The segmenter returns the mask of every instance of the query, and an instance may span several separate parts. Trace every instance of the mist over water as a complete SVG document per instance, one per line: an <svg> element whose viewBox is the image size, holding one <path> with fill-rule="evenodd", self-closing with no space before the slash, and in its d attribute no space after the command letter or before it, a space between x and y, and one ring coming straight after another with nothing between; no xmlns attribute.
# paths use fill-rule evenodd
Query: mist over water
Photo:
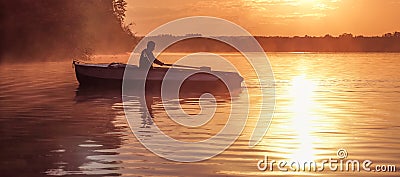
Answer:
<svg viewBox="0 0 400 177"><path fill-rule="evenodd" d="M88 51L92 53L113 54L131 50L135 40L126 28L123 28L123 21L120 17L124 15L125 11L121 11L117 13L113 11L116 5L113 0L88 0L84 1L76 0L61 0L55 1L39 0L35 1L25 0L17 0L13 1L0 1L0 8L1 16L0 21L1 29L0 34L1 38L0 43L0 62L8 62L51 61L59 61L66 58L79 57L84 53Z"/></svg>
<svg viewBox="0 0 400 177"><path fill-rule="evenodd" d="M268 53L276 79L277 103L274 117L270 129L260 144L253 148L248 148L248 141L257 117L250 115L248 123L242 134L230 148L221 154L211 159L195 163L181 163L165 160L155 155L143 147L134 136L127 124L124 114L120 91L99 89L89 90L80 88L70 61L0 64L0 128L2 136L0 138L0 168L4 176L30 176L74 174L84 175L161 176L247 176L283 175L288 177L293 174L276 171L259 172L256 163L266 155L275 160L301 159L320 160L331 157L335 158L337 149L343 148L347 150L351 159L371 160L375 163L397 164L399 158L400 112L398 108L400 101L399 53ZM143 131L149 131L145 125L155 123L170 136L187 141L196 141L208 138L221 128L230 112L231 101L240 101L244 95L240 92L230 98L222 96L216 97L217 109L212 127L207 127L201 131L194 129L186 129L171 123L166 114L159 96L150 94L146 98L136 97L132 98L131 110L138 116L143 118ZM235 64L245 79L252 99L251 110L256 111L259 107L258 102L261 97L253 80L256 76L238 54L223 55ZM198 98L192 94L180 100L181 106L189 113L195 114L198 110ZM106 56L97 56L93 62L125 62L129 55ZM294 174L314 175L319 174L364 176L372 173L335 172L325 171L320 173L306 172ZM175 53L160 56L161 61L172 62L186 54ZM153 118L146 117L144 111L147 106ZM392 173L373 173L375 175L395 175ZM146 100L148 105L142 103Z"/></svg>

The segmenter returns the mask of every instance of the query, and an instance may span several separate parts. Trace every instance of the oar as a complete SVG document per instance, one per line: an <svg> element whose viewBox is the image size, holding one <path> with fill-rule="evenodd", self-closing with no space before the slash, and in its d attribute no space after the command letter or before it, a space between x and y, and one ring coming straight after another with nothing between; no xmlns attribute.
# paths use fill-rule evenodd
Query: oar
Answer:
<svg viewBox="0 0 400 177"><path fill-rule="evenodd" d="M196 67L184 65L170 64L164 64L165 66L169 66L182 67L195 69L206 70L212 70L210 69L212 68L203 66L201 67Z"/></svg>

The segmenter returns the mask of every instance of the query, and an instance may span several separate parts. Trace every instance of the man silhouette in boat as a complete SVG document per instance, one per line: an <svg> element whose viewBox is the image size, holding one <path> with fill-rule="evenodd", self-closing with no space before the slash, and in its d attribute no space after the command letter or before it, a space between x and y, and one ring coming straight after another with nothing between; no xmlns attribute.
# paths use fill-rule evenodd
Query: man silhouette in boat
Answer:
<svg viewBox="0 0 400 177"><path fill-rule="evenodd" d="M151 41L150 40L147 44L147 48L142 51L141 54L139 63L139 67L142 69L144 69L148 68L153 69L153 63L155 63L161 66L165 65L165 64L153 56L153 51L155 47L155 42Z"/></svg>

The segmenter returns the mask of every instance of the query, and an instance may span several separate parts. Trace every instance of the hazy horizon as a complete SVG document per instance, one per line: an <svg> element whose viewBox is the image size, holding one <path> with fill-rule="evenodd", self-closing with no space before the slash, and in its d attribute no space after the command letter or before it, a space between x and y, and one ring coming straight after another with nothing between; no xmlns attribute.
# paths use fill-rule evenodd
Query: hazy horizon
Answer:
<svg viewBox="0 0 400 177"><path fill-rule="evenodd" d="M313 36L323 36L327 34L335 36L345 33L350 33L354 35L375 36L400 30L400 24L396 21L400 14L400 1L390 0L383 1L377 0L272 0L234 0L212 1L213 0L199 1L189 0L183 2L176 0L166 2L158 0L150 1L127 0L127 23L134 22L132 29L140 36L145 35L159 26L172 20L190 16L213 16L229 20L242 26L252 34L256 36L302 36L306 35Z"/></svg>

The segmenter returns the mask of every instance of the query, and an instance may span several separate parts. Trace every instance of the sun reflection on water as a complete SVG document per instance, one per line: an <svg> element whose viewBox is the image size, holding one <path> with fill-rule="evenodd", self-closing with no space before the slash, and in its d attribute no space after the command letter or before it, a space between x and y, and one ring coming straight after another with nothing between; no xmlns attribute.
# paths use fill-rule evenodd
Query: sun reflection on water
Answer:
<svg viewBox="0 0 400 177"><path fill-rule="evenodd" d="M304 75L300 75L293 78L291 86L289 87L288 94L290 98L291 102L288 108L290 113L291 111L289 126L293 132L295 137L297 146L294 150L288 157L290 159L299 161L314 160L315 156L315 150L313 144L317 139L313 135L312 137L313 121L318 118L312 115L312 111L316 106L317 102L313 99L314 97L314 92L316 89L316 83L311 80L307 79Z"/></svg>

